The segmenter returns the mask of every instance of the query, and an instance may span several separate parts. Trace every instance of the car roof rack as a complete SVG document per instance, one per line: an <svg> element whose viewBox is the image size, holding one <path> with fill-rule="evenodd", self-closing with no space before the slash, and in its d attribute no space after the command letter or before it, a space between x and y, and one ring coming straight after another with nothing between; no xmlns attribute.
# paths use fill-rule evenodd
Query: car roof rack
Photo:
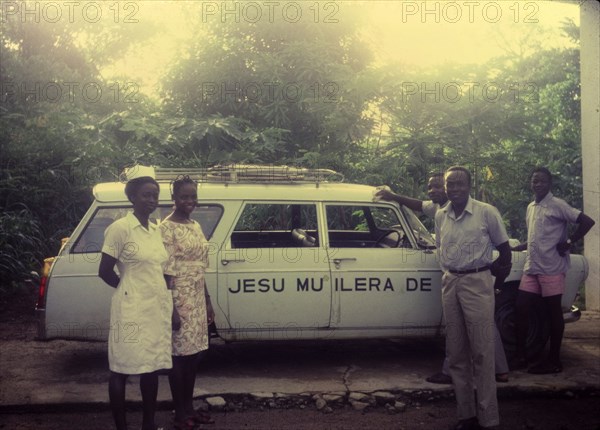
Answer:
<svg viewBox="0 0 600 430"><path fill-rule="evenodd" d="M231 164L229 165L218 165L207 168L166 168L154 166L146 166L136 165L125 169L119 178L123 182L141 176L151 176L160 181L171 181L186 175L198 182L237 183L305 183L336 182L344 182L344 174L328 169L316 169L278 165L259 165Z"/></svg>

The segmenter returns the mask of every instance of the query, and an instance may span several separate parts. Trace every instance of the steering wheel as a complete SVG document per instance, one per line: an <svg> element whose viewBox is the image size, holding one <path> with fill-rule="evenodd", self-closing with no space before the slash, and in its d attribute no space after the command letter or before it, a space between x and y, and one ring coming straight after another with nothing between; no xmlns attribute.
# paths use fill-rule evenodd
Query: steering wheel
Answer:
<svg viewBox="0 0 600 430"><path fill-rule="evenodd" d="M375 247L386 248L398 248L400 244L403 240L405 236L403 232L395 229L390 229L383 234L375 243Z"/></svg>

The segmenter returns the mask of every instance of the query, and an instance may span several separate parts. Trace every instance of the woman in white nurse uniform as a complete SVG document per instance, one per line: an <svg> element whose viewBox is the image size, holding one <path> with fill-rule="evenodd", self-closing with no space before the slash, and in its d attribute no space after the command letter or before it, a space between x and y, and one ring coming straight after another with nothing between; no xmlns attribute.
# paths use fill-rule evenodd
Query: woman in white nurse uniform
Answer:
<svg viewBox="0 0 600 430"><path fill-rule="evenodd" d="M158 370L172 368L171 349L171 340L173 301L163 274L163 265L168 258L158 227L149 220L149 215L158 207L159 185L152 177L145 176L129 180L125 188L125 193L133 205L133 212L114 222L106 230L99 271L99 275L107 284L116 289L112 297L109 339L109 365L110 369L109 394L112 413L118 430L127 430L125 407L125 388L128 375L139 374L143 405L142 430L156 430L154 419L158 387ZM115 273L115 264L119 274Z"/></svg>

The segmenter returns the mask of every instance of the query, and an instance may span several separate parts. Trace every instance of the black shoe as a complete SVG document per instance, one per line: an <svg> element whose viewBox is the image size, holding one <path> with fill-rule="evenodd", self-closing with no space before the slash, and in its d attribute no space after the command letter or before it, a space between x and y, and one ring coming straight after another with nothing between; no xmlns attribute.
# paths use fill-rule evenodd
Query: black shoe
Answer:
<svg viewBox="0 0 600 430"><path fill-rule="evenodd" d="M559 362L553 362L547 361L536 365L532 367L528 370L528 373L535 374L554 374L562 372L562 364Z"/></svg>
<svg viewBox="0 0 600 430"><path fill-rule="evenodd" d="M495 375L495 379L497 383L506 383L510 380L509 379L508 373L498 373Z"/></svg>
<svg viewBox="0 0 600 430"><path fill-rule="evenodd" d="M458 423L454 428L453 426L453 430L478 430L481 428L476 417L472 417L467 419L461 420Z"/></svg>
<svg viewBox="0 0 600 430"><path fill-rule="evenodd" d="M452 378L448 375L444 373L440 372L426 378L426 381L431 383L440 384L452 384Z"/></svg>
<svg viewBox="0 0 600 430"><path fill-rule="evenodd" d="M524 357L513 357L509 362L509 369L512 370L516 370L527 369L528 365L527 359Z"/></svg>

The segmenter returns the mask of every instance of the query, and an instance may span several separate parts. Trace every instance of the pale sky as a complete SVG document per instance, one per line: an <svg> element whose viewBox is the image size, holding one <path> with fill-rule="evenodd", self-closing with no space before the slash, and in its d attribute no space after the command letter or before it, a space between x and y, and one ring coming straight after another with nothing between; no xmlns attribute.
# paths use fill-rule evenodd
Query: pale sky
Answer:
<svg viewBox="0 0 600 430"><path fill-rule="evenodd" d="M482 63L501 53L498 43L500 34L514 35L542 27L557 27L564 18L569 17L579 24L579 9L577 4L554 1L518 1L514 0L480 1L390 1L296 2L281 1L269 2L233 2L230 11L222 9L222 2L137 1L135 10L123 10L120 19L127 16L139 22L130 25L158 24L162 30L144 46L138 47L125 58L101 72L107 78L126 75L140 84L140 89L146 94L157 95L156 85L168 66L179 54L189 38L202 31L202 23L238 19L265 21L283 20L291 25L301 12L301 18L314 20L324 25L334 25L343 8L360 8L366 15L368 26L364 31L364 38L371 45L379 64L401 63L427 67L448 63ZM191 20L186 6L199 6ZM548 40L549 45L560 45L564 40Z"/></svg>
<svg viewBox="0 0 600 430"><path fill-rule="evenodd" d="M498 45L500 32L504 29L504 33L527 32L540 27L558 27L564 18L571 18L579 25L579 7L575 4L568 4L555 1L508 1L436 1L422 2L410 1L402 2L398 1L376 2L377 6L372 8L370 20L372 27L367 36L380 41L376 50L381 59L385 59L423 66L447 63L482 63L502 52ZM548 43L560 45L563 41L553 40Z"/></svg>

